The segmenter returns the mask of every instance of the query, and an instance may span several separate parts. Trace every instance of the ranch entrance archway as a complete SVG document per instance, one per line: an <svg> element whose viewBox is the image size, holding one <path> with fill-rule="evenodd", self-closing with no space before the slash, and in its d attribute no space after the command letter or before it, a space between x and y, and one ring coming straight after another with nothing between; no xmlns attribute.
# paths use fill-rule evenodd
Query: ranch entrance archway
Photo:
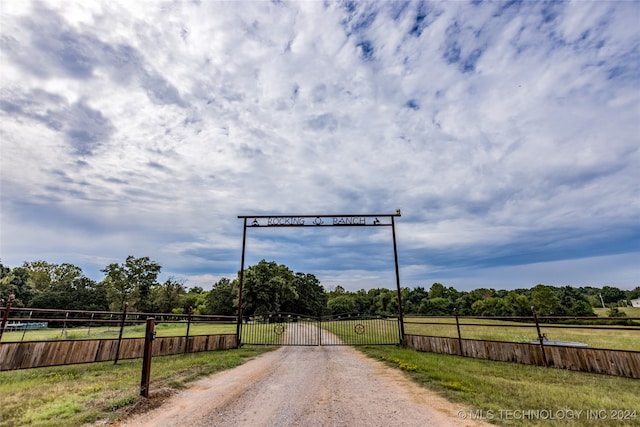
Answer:
<svg viewBox="0 0 640 427"><path fill-rule="evenodd" d="M402 215L398 209L395 214L317 215L254 215L238 216L243 222L243 237L238 302L237 325L237 337L238 347L244 344L261 345L300 345L304 346L331 345L380 345L401 344L404 340L404 325L395 228L395 218ZM243 316L242 306L247 229L275 228L279 227L391 227L397 296L398 316L347 314L332 316L314 317L291 313L273 313L262 316Z"/></svg>

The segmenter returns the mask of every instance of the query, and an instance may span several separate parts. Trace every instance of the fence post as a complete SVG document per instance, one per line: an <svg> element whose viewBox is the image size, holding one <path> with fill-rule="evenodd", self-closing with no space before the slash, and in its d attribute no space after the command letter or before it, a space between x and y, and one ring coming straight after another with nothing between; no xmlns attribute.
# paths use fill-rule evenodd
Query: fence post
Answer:
<svg viewBox="0 0 640 427"><path fill-rule="evenodd" d="M69 314L68 310L65 314L65 319L63 323L63 330L62 328L61 336L63 336L66 338L67 338L66 325Z"/></svg>
<svg viewBox="0 0 640 427"><path fill-rule="evenodd" d="M15 295L12 293L9 297L7 302L4 308L4 311L1 325L0 326L0 341L2 338L2 336L6 326L8 319L12 301L15 299Z"/></svg>
<svg viewBox="0 0 640 427"><path fill-rule="evenodd" d="M462 343L461 333L460 329L458 313L456 308L454 308L454 311L457 329L459 347L460 355L464 356L463 348Z"/></svg>
<svg viewBox="0 0 640 427"><path fill-rule="evenodd" d="M531 306L531 308L536 326L539 341L542 354L543 362L546 368L547 366L548 368L548 363L544 346L544 336L541 332L537 315L536 311L534 306Z"/></svg>
<svg viewBox="0 0 640 427"><path fill-rule="evenodd" d="M89 322L88 330L87 331L87 335L90 336L91 325L94 319L94 317L95 313L92 313L91 318L91 322Z"/></svg>
<svg viewBox="0 0 640 427"><path fill-rule="evenodd" d="M23 341L26 333L27 328L27 324L25 321L25 324L23 328L23 333L21 338L21 342ZM30 311L29 316L29 320L31 320L33 312L34 311Z"/></svg>
<svg viewBox="0 0 640 427"><path fill-rule="evenodd" d="M124 305L122 317L120 327L119 335L117 345L115 358L114 362L114 366L118 362L119 358L119 354L122 338L125 321L127 313L128 303L126 302L125 301Z"/></svg>
<svg viewBox="0 0 640 427"><path fill-rule="evenodd" d="M155 318L151 317L148 317L146 323L146 328L144 349L140 391L140 395L146 398L149 398L149 391L150 373L152 357L152 342L155 338L155 333L154 329L155 323Z"/></svg>
<svg viewBox="0 0 640 427"><path fill-rule="evenodd" d="M191 305L188 310L187 325L185 341L185 348L184 353L188 353L189 351L189 338L191 321L192 321L193 308Z"/></svg>

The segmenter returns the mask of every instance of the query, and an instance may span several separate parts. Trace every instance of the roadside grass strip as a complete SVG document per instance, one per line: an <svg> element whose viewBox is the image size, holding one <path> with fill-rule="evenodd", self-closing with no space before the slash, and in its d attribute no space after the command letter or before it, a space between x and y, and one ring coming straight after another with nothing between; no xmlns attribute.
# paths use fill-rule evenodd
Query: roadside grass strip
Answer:
<svg viewBox="0 0 640 427"><path fill-rule="evenodd" d="M371 357L380 360L391 366L402 370L416 383L434 391L450 401L460 403L462 407L472 407L471 411L461 410L457 416L466 419L481 419L494 424L508 426L640 426L640 380L511 363L466 358L455 356L421 352L397 347L366 346L357 348Z"/></svg>
<svg viewBox="0 0 640 427"><path fill-rule="evenodd" d="M0 427L18 426L68 427L91 423L101 420L114 421L139 407L156 404L166 396L184 387L190 382L222 370L235 367L273 348L262 347L198 353L176 356L154 357L151 370L151 397L148 401L139 396L142 359L122 360L116 365L111 362L0 372Z"/></svg>

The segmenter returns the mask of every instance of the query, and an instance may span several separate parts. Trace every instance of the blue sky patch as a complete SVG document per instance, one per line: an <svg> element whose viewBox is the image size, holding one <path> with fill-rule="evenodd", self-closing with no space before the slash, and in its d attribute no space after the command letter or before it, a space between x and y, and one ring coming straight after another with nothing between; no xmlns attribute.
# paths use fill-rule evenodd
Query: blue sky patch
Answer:
<svg viewBox="0 0 640 427"><path fill-rule="evenodd" d="M148 2L143 14L128 2L114 8L98 2L77 3L25 1L3 3L0 73L1 226L0 253L3 265L14 266L37 259L78 265L97 281L108 262L123 262L129 255L149 257L163 266L161 281L171 277L208 290L221 277L234 277L239 268L243 229L238 214L388 213L403 210L395 221L402 286L427 286L436 281L461 289L480 287L526 288L537 284L636 287L640 273L638 185L639 180L640 34L637 29L639 2L333 2L213 2L184 2L178 8L162 2ZM326 287L341 285L350 290L395 286L390 228L369 227L337 230L263 230L248 237L250 262L266 259L318 277Z"/></svg>

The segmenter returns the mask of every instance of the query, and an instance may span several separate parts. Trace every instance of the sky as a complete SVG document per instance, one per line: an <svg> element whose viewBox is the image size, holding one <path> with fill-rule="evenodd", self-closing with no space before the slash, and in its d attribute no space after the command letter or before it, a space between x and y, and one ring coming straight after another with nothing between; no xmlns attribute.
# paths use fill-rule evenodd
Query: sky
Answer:
<svg viewBox="0 0 640 427"><path fill-rule="evenodd" d="M299 1L0 1L0 126L1 160L0 261L13 268L28 260L76 264L90 278L102 281L105 266L124 262L127 256L148 257L162 266L161 281L170 278L208 289L222 277L234 278L241 267L243 215L392 214L402 209L395 226L401 287L429 286L436 281L460 290L529 288L539 283L556 286L616 286L624 290L640 286L640 1L509 2ZM339 285L348 290L396 287L391 227L260 228L247 230L245 267L265 259L317 277L327 290Z"/></svg>

